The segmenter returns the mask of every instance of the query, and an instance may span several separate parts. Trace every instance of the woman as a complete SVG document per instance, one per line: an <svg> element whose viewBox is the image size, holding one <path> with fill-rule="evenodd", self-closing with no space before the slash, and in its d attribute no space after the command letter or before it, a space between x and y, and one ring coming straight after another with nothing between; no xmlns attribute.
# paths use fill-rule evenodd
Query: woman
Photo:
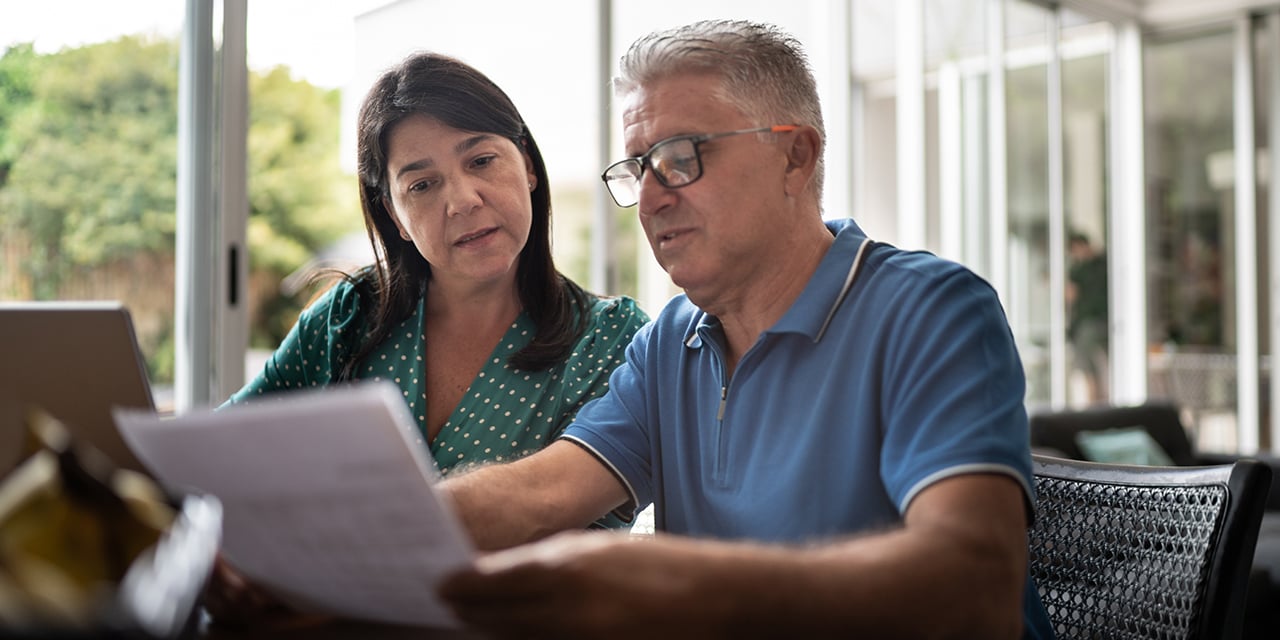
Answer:
<svg viewBox="0 0 1280 640"><path fill-rule="evenodd" d="M543 447L565 427L583 404L606 391L608 375L621 362L632 335L648 319L632 299L595 297L555 270L550 249L550 196L545 165L533 137L507 94L477 70L446 56L420 52L383 74L369 91L359 114L358 167L365 224L377 257L376 264L344 280L309 307L258 376L228 401L235 404L265 393L359 379L388 379L399 385L427 446L443 474L462 465L511 459Z"/></svg>
<svg viewBox="0 0 1280 640"><path fill-rule="evenodd" d="M361 204L377 263L343 280L308 307L261 372L226 403L242 403L264 394L363 379L393 380L398 386L442 475L466 465L515 458L545 446L563 430L585 403L605 392L609 374L621 363L633 334L649 319L630 298L601 298L588 293L555 269L550 250L550 199L546 169L536 143L507 95L480 72L450 57L421 52L381 75L369 92L360 111L357 148ZM258 621L282 612L277 601L220 561L206 594L206 604L217 620L230 623Z"/></svg>

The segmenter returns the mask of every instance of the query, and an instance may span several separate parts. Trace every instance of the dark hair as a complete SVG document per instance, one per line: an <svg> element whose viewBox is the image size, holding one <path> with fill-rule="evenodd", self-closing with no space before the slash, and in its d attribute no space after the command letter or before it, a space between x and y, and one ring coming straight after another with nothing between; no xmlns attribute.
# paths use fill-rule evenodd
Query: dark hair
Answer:
<svg viewBox="0 0 1280 640"><path fill-rule="evenodd" d="M418 299L426 294L432 269L413 243L402 239L383 198L390 192L387 171L387 134L399 121L412 114L425 114L456 130L501 135L529 154L536 177L536 188L531 192L532 218L530 233L517 263L517 288L522 305L538 328L534 340L507 360L513 367L529 370L544 369L565 356L587 325L589 297L580 287L556 270L551 253L551 209L549 185L545 163L533 138L513 102L497 85L477 70L451 57L426 52L413 54L378 78L368 93L358 114L357 171L360 183L360 197L366 228L375 253L375 265L351 278L364 302L374 301L373 317L366 334L338 377L351 380L358 365L412 310Z"/></svg>

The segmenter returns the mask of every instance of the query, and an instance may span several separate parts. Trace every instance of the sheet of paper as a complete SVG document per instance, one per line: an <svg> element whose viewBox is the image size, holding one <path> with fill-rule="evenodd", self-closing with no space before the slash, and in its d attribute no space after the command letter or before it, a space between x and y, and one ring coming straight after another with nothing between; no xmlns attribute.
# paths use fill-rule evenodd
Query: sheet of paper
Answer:
<svg viewBox="0 0 1280 640"><path fill-rule="evenodd" d="M438 474L397 389L386 382L280 395L260 402L221 410L194 412L170 419L119 410L114 417L128 445L164 484L178 490L195 490L216 495L224 506L223 553L235 567L303 609L396 624L454 627L459 623L435 595L435 586L446 573L470 564L475 553L458 520L431 488Z"/></svg>

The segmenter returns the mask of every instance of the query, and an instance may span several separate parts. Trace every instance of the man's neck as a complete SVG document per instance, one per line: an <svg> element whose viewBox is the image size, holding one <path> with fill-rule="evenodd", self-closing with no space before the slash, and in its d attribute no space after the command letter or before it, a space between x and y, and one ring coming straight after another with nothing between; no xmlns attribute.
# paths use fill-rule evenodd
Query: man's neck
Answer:
<svg viewBox="0 0 1280 640"><path fill-rule="evenodd" d="M718 318L726 339L726 367L730 374L738 361L757 340L762 333L777 323L795 302L808 284L835 239L817 214L813 218L806 218L800 229L771 253L775 259L766 263L771 267L738 298L703 308Z"/></svg>

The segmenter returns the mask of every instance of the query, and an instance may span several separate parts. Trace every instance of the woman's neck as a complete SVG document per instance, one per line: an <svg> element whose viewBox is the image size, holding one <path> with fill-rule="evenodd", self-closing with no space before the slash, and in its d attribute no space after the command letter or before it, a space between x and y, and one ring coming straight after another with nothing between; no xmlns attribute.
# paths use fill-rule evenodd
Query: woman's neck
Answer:
<svg viewBox="0 0 1280 640"><path fill-rule="evenodd" d="M505 283L479 286L467 286L433 280L428 287L425 312L429 321L438 325L469 327L473 332L482 333L488 328L509 326L523 309L514 279Z"/></svg>

